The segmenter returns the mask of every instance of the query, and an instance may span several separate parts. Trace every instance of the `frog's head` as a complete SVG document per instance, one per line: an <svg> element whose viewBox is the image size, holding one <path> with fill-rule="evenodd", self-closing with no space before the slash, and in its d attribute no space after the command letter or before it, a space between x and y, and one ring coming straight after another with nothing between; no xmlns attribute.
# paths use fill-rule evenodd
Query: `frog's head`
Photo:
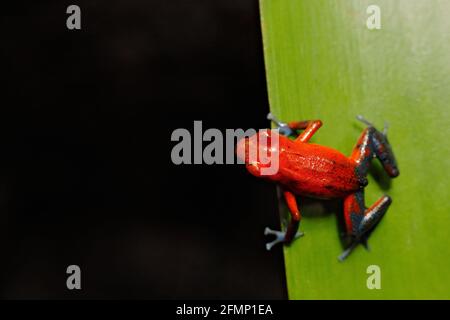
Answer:
<svg viewBox="0 0 450 320"><path fill-rule="evenodd" d="M236 151L238 158L241 162L239 163L245 163L247 170L254 176L266 178L272 180L276 180L278 175L279 161L279 135L276 131L267 129L262 130L251 136L242 138L237 142Z"/></svg>

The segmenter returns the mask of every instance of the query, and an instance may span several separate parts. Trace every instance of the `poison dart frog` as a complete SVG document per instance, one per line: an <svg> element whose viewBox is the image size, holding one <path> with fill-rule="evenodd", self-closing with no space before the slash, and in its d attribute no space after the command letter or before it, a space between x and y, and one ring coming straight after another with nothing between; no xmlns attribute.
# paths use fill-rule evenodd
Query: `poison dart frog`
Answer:
<svg viewBox="0 0 450 320"><path fill-rule="evenodd" d="M364 189L368 183L367 176L371 160L377 158L388 175L392 178L399 176L399 170L391 147L387 138L387 127L381 133L369 122L360 115L356 118L368 126L363 131L349 157L332 148L312 143L308 143L311 138L322 125L321 120L310 120L285 123L278 120L270 113L267 118L276 124L277 130L265 130L266 139L253 139L246 137L239 140L236 147L237 154L245 154L244 162L248 171L255 176L275 182L280 186L290 213L290 218L285 231L277 231L266 228L265 235L274 235L277 239L265 245L268 251L277 243L289 244L304 234L298 230L302 216L298 207L296 196L302 196L319 199L329 199L342 198L345 228L345 234L349 240L345 249L338 259L342 261L347 258L352 251L359 243L367 247L367 239L385 214L392 201L389 196L384 195L370 207L366 208L364 198ZM277 153L279 162L277 173L270 175L262 175L261 170L267 163L263 163L258 156L256 161L249 161L248 152L252 147L258 150L262 148ZM274 135L278 135L278 145L271 145Z"/></svg>

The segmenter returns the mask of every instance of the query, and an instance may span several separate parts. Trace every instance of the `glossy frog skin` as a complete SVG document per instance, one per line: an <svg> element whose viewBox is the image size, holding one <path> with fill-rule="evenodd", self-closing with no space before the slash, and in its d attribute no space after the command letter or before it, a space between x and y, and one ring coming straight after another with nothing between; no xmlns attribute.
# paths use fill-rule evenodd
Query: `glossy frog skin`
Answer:
<svg viewBox="0 0 450 320"><path fill-rule="evenodd" d="M278 184L281 188L291 215L286 231L276 231L266 228L265 233L275 235L276 239L265 246L269 251L274 245L280 242L288 244L304 234L297 231L301 220L301 214L298 208L296 195L322 199L344 198L344 218L347 236L350 241L345 251L338 257L342 262L360 242L367 248L367 239L369 235L383 217L391 203L391 199L388 195L383 196L370 207L366 209L364 201L364 188L368 182L366 177L372 159L376 157L381 163L388 175L393 178L399 176L399 170L393 153L387 138L386 129L382 132L378 131L374 126L359 115L359 120L365 123L367 127L362 133L349 157L331 148L308 142L314 134L322 125L321 120L313 120L284 123L269 114L268 119L276 123L278 130L269 130L264 133L268 139L254 139L244 138L237 142L237 154L245 154L245 162L247 170L255 176L270 180ZM248 151L250 147L262 148L278 153L279 159L279 169L274 175L261 175L261 169L266 162L258 161L249 162ZM273 135L278 135L279 141L277 150L271 143Z"/></svg>

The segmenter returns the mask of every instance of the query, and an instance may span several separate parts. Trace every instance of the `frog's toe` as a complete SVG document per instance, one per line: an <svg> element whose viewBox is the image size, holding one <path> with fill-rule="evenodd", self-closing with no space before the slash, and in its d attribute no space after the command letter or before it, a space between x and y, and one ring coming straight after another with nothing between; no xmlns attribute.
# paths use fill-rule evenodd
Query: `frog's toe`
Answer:
<svg viewBox="0 0 450 320"><path fill-rule="evenodd" d="M268 113L267 116L267 120L274 122L274 123L279 126L283 123L277 119L272 113Z"/></svg>
<svg viewBox="0 0 450 320"><path fill-rule="evenodd" d="M356 119L365 124L369 127L374 127L372 123L365 118L365 117L361 115L357 115L356 118Z"/></svg>
<svg viewBox="0 0 450 320"><path fill-rule="evenodd" d="M305 233L298 231L295 236L295 239L299 238L305 235L303 234Z"/></svg>
<svg viewBox="0 0 450 320"><path fill-rule="evenodd" d="M275 240L266 244L266 248L269 252L270 251L272 247L279 243L281 243L285 242L285 240L286 232L273 230L267 227L266 227L264 231L264 235L273 235L275 236ZM296 239L303 236L305 234L302 232L298 231L295 236L295 240Z"/></svg>
<svg viewBox="0 0 450 320"><path fill-rule="evenodd" d="M275 123L278 129L279 129L279 133L282 135L287 136L295 135L295 132L287 125L289 124L280 121L271 113L270 112L267 116L267 119Z"/></svg>
<svg viewBox="0 0 450 320"><path fill-rule="evenodd" d="M266 248L269 252L270 251L272 247L279 243L285 242L284 241L286 232L285 234L285 232L273 230L267 227L266 227L264 231L264 235L273 235L275 236L275 240L266 244Z"/></svg>
<svg viewBox="0 0 450 320"><path fill-rule="evenodd" d="M389 123L385 121L384 125L383 132L382 132L385 137L387 137L387 135L389 127Z"/></svg>
<svg viewBox="0 0 450 320"><path fill-rule="evenodd" d="M358 239L354 239L350 245L350 246L346 248L338 258L339 261L342 262L345 260L356 247L359 244L363 245L366 250L370 252L370 248L367 241L368 239L368 237L366 236L362 236L362 237Z"/></svg>
<svg viewBox="0 0 450 320"><path fill-rule="evenodd" d="M348 248L350 249L346 249L338 258L339 262L343 262L350 254L352 249Z"/></svg>

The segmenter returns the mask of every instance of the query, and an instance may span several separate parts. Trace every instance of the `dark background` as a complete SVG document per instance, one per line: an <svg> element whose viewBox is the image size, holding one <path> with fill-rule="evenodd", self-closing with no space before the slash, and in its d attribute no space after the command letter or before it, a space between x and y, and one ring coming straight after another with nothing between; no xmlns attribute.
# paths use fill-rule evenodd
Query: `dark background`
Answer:
<svg viewBox="0 0 450 320"><path fill-rule="evenodd" d="M203 128L261 128L270 125L265 119L268 108L257 0L217 0L167 1L124 0L120 1L41 1L2 4L1 28L2 32L1 69L5 83L1 89L0 135L0 298L286 298L281 246L269 253L265 251L264 226L279 228L275 187L250 176L241 165L173 165L170 156L172 131L180 127L192 130L194 120L203 120ZM69 31L66 27L66 7L71 4L80 5L82 13L82 31ZM66 287L66 267L72 264L80 265L82 272L82 291L69 291Z"/></svg>

